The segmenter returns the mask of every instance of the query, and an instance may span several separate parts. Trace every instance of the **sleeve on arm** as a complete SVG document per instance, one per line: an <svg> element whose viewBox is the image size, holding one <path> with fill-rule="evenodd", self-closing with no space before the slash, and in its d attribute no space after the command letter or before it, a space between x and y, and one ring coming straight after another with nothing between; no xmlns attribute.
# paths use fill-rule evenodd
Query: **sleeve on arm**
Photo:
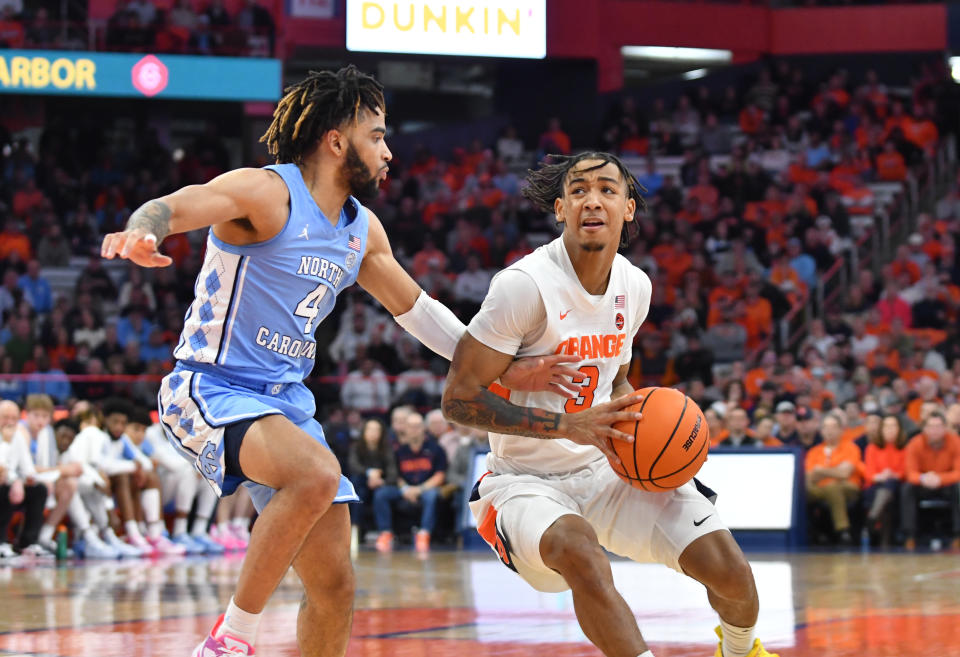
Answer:
<svg viewBox="0 0 960 657"><path fill-rule="evenodd" d="M542 331L546 313L539 289L531 277L523 272L513 268L499 272L492 280L489 290L480 310L467 327L468 332L478 341L495 350L508 355L516 355L525 337L538 330Z"/></svg>

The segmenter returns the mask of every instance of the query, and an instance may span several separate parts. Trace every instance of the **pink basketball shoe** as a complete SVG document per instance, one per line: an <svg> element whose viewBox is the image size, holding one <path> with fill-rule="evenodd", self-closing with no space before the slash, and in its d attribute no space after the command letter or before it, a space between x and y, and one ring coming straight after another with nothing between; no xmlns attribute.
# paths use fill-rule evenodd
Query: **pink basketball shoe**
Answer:
<svg viewBox="0 0 960 657"><path fill-rule="evenodd" d="M192 657L242 657L255 655L254 648L246 642L225 634L216 638L217 632L224 620L224 614L221 614L210 633L203 642L199 644L192 654Z"/></svg>
<svg viewBox="0 0 960 657"><path fill-rule="evenodd" d="M211 539L225 548L226 551L239 551L246 549L246 544L238 539L228 530L222 529L217 525L213 525L210 529L209 534Z"/></svg>

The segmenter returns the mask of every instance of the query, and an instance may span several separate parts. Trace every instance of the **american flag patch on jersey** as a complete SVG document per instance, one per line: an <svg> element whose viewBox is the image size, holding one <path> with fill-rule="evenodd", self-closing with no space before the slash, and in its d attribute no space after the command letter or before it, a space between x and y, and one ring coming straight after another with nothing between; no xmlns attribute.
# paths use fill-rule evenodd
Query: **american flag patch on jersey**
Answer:
<svg viewBox="0 0 960 657"><path fill-rule="evenodd" d="M616 295L614 299L614 306L615 310L620 309L625 309L625 295Z"/></svg>
<svg viewBox="0 0 960 657"><path fill-rule="evenodd" d="M353 234L349 234L348 247L353 250L359 252L361 249L361 241L359 237Z"/></svg>

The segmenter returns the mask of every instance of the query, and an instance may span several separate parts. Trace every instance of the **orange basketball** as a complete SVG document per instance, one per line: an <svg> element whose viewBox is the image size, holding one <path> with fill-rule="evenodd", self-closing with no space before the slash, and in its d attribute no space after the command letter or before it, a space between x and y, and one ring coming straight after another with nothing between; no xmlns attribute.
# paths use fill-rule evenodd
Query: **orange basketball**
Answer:
<svg viewBox="0 0 960 657"><path fill-rule="evenodd" d="M635 488L651 491L662 491L676 488L691 480L706 460L710 440L708 426L701 410L695 402L678 390L664 387L649 387L640 391L644 396L641 401L624 409L630 412L640 411L643 416L639 421L619 423L613 428L636 437L633 443L616 440L610 440L623 465L610 464L618 476Z"/></svg>

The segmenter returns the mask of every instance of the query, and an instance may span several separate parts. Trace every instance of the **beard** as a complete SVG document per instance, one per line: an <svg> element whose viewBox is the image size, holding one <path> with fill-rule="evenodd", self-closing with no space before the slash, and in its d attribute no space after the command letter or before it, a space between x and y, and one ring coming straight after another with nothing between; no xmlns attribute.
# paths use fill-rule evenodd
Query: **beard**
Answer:
<svg viewBox="0 0 960 657"><path fill-rule="evenodd" d="M341 169L341 174L345 178L350 194L356 198L364 205L377 197L379 190L379 183L376 175L371 176L369 168L362 160L352 143L348 142L345 161Z"/></svg>

